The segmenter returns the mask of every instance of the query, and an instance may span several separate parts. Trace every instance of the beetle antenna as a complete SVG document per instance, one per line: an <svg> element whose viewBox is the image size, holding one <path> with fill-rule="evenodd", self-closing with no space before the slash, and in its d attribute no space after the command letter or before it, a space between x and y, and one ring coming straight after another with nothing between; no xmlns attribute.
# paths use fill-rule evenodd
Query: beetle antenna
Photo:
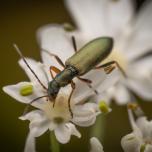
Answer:
<svg viewBox="0 0 152 152"><path fill-rule="evenodd" d="M19 48L16 44L13 44L13 45L15 49L19 55L23 60L26 65L30 70L38 81L42 87L46 90L48 89L45 87L45 86L40 80L36 74L30 66L21 52Z"/></svg>
<svg viewBox="0 0 152 152"><path fill-rule="evenodd" d="M23 115L27 114L29 108L31 104L40 99L46 97L48 97L48 95L43 95L45 96L41 96L34 99L28 103L24 110Z"/></svg>

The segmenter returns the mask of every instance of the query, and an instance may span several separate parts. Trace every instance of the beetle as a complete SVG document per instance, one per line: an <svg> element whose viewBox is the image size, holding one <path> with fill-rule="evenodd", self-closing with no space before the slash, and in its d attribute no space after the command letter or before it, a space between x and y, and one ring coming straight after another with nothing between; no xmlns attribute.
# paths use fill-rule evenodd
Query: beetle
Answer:
<svg viewBox="0 0 152 152"><path fill-rule="evenodd" d="M101 65L97 67L97 65L105 59L111 53L113 46L113 39L110 37L99 37L89 42L79 50L77 52L76 42L74 36L72 36L72 41L75 52L75 54L73 55L65 61L65 65L62 61L57 55L53 54L46 50L43 50L51 56L54 56L60 65L64 68L62 71L57 68L58 67L50 66L50 72L52 77L52 81L48 82L48 87L45 87L43 84L31 68L27 62L19 49L15 44L14 46L18 53L28 67L34 75L43 88L47 91L47 96L45 96L39 97L31 101L31 103L43 97L47 97L52 101L53 101L55 105L55 99L61 87L63 87L71 83L72 90L69 96L68 103L69 109L72 115L72 111L70 107L70 100L72 95L75 88L75 84L72 79L76 77L80 80L86 83L89 87L93 89L91 85L91 80L86 79L79 77L85 74L91 70L94 69L104 68L104 69L107 74L111 72L115 67L110 65L117 64L115 61L112 61L103 65ZM57 74L54 78L52 71L56 72ZM97 94L98 92L95 90L93 91Z"/></svg>
<svg viewBox="0 0 152 152"><path fill-rule="evenodd" d="M77 77L83 81L83 80L89 83L89 82L92 83L88 80L78 77L85 74L92 69L110 54L111 51L113 46L113 39L109 37L102 37L95 39L88 43L78 51L77 51L74 38L73 36L73 43L75 47L75 51L76 53L65 61L65 66L63 63L58 57L56 57L61 66L63 66L64 70L62 71L60 71L54 67L50 67L50 71L52 70L58 73L53 79L53 80L48 83L48 94L50 98L56 98L56 96L58 93L61 87L63 87L71 83L74 85L72 79L76 77ZM43 50L45 51L48 53L50 53L46 51L47 50Z"/></svg>

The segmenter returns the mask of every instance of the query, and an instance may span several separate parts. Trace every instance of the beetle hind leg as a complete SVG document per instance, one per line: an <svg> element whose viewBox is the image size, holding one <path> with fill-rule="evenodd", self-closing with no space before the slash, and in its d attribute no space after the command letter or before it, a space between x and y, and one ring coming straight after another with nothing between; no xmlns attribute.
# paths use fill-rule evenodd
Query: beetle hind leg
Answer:
<svg viewBox="0 0 152 152"><path fill-rule="evenodd" d="M93 90L95 94L98 94L98 91L93 88L91 84L93 82L91 80L79 77L77 77L79 80L87 84L88 87Z"/></svg>

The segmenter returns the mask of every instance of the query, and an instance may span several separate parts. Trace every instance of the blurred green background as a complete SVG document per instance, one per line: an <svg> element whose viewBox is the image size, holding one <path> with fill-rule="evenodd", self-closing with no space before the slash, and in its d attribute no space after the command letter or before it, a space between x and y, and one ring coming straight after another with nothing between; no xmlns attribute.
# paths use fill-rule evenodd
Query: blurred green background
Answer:
<svg viewBox="0 0 152 152"><path fill-rule="evenodd" d="M17 62L19 58L17 54L12 47L12 43L16 42L21 49L25 56L31 57L37 60L40 60L40 54L38 45L36 41L36 37L35 35L36 31L39 27L49 23L57 23L72 22L72 21L64 5L63 1L59 0L46 0L42 1L38 0L7 0L1 1L0 8L0 72L0 86L1 88L6 85L16 83L21 81L28 80L26 76L20 67L19 67ZM28 122L23 122L17 118L22 114L25 105L21 104L5 94L1 89L0 92L0 102L1 100L0 109L0 152L19 152L23 151L25 141L28 131ZM104 146L105 152L121 152L120 141L121 137L132 131L129 125L126 109L126 106L116 106L113 102L112 106L113 110L109 115L105 116L106 121L105 132L105 137L102 141ZM88 138L89 134L89 128L80 128L83 138L79 139L73 136L69 144L61 145L61 151L64 152L70 152L68 151L76 152L80 151L87 152L89 148ZM49 134L48 132L37 139L37 150L40 152L49 152ZM152 113L151 109L152 103L148 102L141 102L141 105L150 120L152 117Z"/></svg>

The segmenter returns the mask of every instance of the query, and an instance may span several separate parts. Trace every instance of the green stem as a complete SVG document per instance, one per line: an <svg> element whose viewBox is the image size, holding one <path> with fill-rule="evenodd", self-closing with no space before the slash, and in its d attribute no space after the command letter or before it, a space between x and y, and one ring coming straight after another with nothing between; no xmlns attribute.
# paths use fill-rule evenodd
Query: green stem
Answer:
<svg viewBox="0 0 152 152"><path fill-rule="evenodd" d="M103 143L104 139L105 127L106 124L105 123L105 116L103 115L99 115L97 118L96 122L91 129L90 136L91 137L97 137L101 142L101 139Z"/></svg>
<svg viewBox="0 0 152 152"><path fill-rule="evenodd" d="M60 146L55 136L54 132L51 132L50 135L50 143L51 145L50 146L51 152L60 152Z"/></svg>

